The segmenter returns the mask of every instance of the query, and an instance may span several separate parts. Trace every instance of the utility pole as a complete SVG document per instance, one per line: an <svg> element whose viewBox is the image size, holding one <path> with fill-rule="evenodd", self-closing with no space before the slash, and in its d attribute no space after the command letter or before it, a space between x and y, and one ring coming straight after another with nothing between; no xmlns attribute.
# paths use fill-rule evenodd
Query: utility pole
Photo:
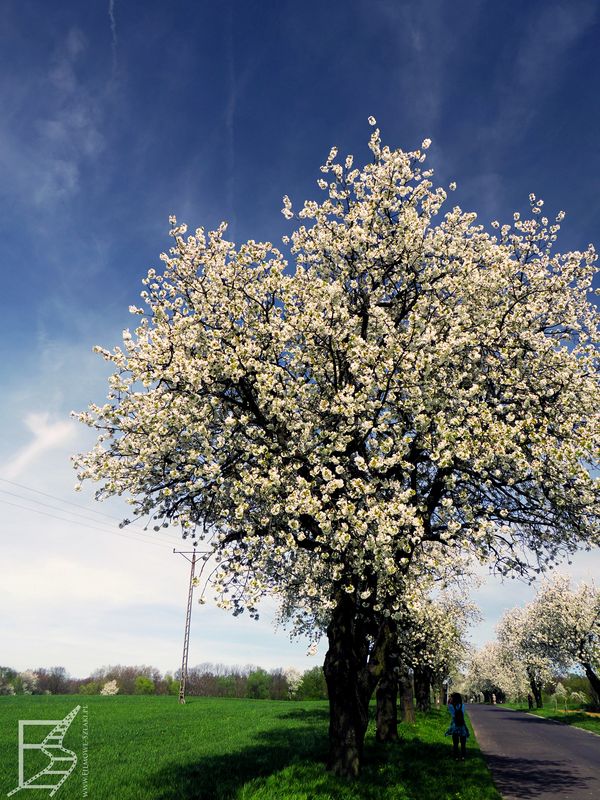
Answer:
<svg viewBox="0 0 600 800"><path fill-rule="evenodd" d="M179 696L179 703L185 704L185 694L187 674L188 660L189 642L193 591L194 585L196 558L196 550L190 551L179 551L174 548L172 553L177 553L183 555L191 564L188 598L182 660ZM191 558L187 557L191 554Z"/></svg>

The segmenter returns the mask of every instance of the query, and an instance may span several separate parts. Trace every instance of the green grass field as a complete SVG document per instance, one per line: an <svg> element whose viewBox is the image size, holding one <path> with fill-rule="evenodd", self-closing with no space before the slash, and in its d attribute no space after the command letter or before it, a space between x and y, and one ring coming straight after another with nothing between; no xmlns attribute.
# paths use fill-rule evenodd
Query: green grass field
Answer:
<svg viewBox="0 0 600 800"><path fill-rule="evenodd" d="M552 702L548 702L543 709L534 709L530 712L542 717L591 731L600 735L600 715L592 716L582 711L577 711L573 710L563 711L560 707L556 708ZM507 703L505 706L527 712L528 708L526 703Z"/></svg>
<svg viewBox="0 0 600 800"><path fill-rule="evenodd" d="M4 795L18 784L17 733L19 719L61 719L77 705L88 706L88 797L92 800L191 800L236 798L240 800L419 800L500 800L472 735L468 741L468 757L465 763L452 761L450 738L443 735L448 723L446 710L419 716L415 725L401 725L402 743L377 746L372 725L368 734L363 772L358 782L348 783L326 774L323 764L327 751L328 704L321 702L289 702L192 698L182 707L174 697L21 696L0 698L0 795ZM64 739L64 746L78 753L78 767L55 795L56 800L72 800L84 797L82 739L84 714L80 711ZM22 791L13 797L34 796L32 791ZM26 757L43 755L31 750Z"/></svg>

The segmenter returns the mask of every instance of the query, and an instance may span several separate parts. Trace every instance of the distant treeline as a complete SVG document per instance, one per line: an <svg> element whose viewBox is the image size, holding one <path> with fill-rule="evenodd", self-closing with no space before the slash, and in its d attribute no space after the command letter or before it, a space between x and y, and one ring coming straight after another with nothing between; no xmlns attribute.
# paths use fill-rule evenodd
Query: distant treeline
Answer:
<svg viewBox="0 0 600 800"><path fill-rule="evenodd" d="M177 695L179 691L180 670L163 674L158 668L146 665L136 666L115 665L100 668L84 679L70 677L64 667L41 668L19 672L8 667L0 667L0 695L27 694L100 694ZM323 669L317 666L303 673L292 668L267 670L250 665L244 667L205 663L189 669L186 684L186 694L198 696L267 699L319 700L328 698Z"/></svg>

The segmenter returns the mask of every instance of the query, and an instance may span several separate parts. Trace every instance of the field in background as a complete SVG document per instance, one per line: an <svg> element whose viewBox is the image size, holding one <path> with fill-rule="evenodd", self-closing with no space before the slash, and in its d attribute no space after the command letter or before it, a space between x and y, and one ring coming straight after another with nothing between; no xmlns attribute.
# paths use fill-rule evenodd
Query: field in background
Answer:
<svg viewBox="0 0 600 800"><path fill-rule="evenodd" d="M418 716L416 725L401 725L403 740L399 745L375 746L372 725L368 736L364 770L360 780L354 785L332 778L323 769L327 748L328 703L192 698L182 707L174 697L18 696L0 698L0 797L17 785L17 732L19 719L58 719L67 715L76 705L87 705L89 736L88 761L89 765L88 796L92 800L193 800L236 798L240 800L360 800L500 800L472 736L469 740L468 760L459 764L452 761L450 739L443 735L448 723L446 710ZM83 797L82 770L82 714L81 710L65 737L64 745L78 754L77 768L55 795L56 800L79 800ZM25 790L13 796L18 799L33 793Z"/></svg>

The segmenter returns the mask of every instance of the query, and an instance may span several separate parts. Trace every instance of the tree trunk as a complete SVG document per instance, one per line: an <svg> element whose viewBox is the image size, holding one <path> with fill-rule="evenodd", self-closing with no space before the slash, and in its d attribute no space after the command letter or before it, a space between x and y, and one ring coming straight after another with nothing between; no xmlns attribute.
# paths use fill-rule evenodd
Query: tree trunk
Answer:
<svg viewBox="0 0 600 800"><path fill-rule="evenodd" d="M398 644L398 635L396 623L388 619L382 625L384 647L382 669L376 693L377 704L376 721L376 741L381 742L390 742L399 740L397 727L398 721L397 709L398 687L398 679L400 668L400 660Z"/></svg>
<svg viewBox="0 0 600 800"><path fill-rule="evenodd" d="M415 714L413 698L413 689L412 680L408 669L404 668L400 673L399 683L400 691L401 713L403 722L415 723Z"/></svg>
<svg viewBox="0 0 600 800"><path fill-rule="evenodd" d="M440 697L442 698L442 705L447 706L449 702L449 684L442 681L440 681L439 686Z"/></svg>
<svg viewBox="0 0 600 800"><path fill-rule="evenodd" d="M534 673L532 669L527 668L527 673L531 689L536 703L536 707L539 709L543 708L542 691L542 686L541 682L537 680Z"/></svg>
<svg viewBox="0 0 600 800"><path fill-rule="evenodd" d="M398 680L396 675L392 672L386 671L380 680L376 692L377 705L376 720L376 740L379 742L389 742L398 740L398 734L397 725L398 721L397 712Z"/></svg>
<svg viewBox="0 0 600 800"><path fill-rule="evenodd" d="M328 769L338 776L354 779L359 774L363 750L364 739L368 723L369 700L383 671L383 658L384 642L388 637L385 626L381 624L379 634L370 652L367 631L353 597L341 591L327 630L329 646L324 665L324 671L328 689L330 713Z"/></svg>
<svg viewBox="0 0 600 800"><path fill-rule="evenodd" d="M585 662L581 664L584 668L587 677L591 685L592 691L595 696L596 703L600 703L600 678L594 670L589 662Z"/></svg>
<svg viewBox="0 0 600 800"><path fill-rule="evenodd" d="M417 709L423 712L428 712L431 708L431 674L429 669L425 667L414 667L414 682L416 702Z"/></svg>

